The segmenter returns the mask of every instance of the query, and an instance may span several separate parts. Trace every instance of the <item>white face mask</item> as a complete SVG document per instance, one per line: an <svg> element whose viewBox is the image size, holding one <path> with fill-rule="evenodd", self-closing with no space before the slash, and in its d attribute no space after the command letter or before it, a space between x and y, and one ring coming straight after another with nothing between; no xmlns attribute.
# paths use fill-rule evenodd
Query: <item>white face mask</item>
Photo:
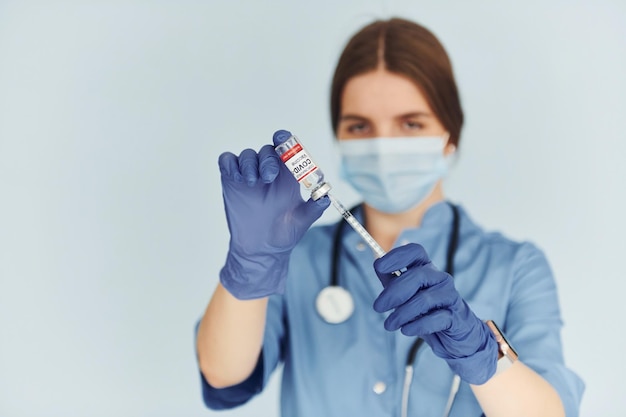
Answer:
<svg viewBox="0 0 626 417"><path fill-rule="evenodd" d="M378 210L389 213L397 213L406 211L416 206L429 196L438 181L447 175L449 163L444 154L444 148L447 142L448 133L442 137L437 136L421 137L403 137L356 139L339 140L339 146L342 157L342 177L359 192L367 204Z"/></svg>

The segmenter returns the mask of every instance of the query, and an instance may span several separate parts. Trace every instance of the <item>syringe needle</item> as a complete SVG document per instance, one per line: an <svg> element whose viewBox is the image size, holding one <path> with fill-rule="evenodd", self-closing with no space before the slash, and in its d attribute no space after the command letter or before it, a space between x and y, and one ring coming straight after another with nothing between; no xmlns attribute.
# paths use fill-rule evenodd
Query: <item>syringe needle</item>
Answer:
<svg viewBox="0 0 626 417"><path fill-rule="evenodd" d="M348 210L336 199L329 192L332 186L324 180L324 174L313 161L298 139L289 132L285 131L281 131L279 135L275 135L274 140L275 149L280 158L290 171L298 182L311 192L311 199L317 200L327 194L332 203L342 216L370 247L374 252L377 258L384 256L386 252L382 248ZM399 275L398 270L394 274Z"/></svg>
<svg viewBox="0 0 626 417"><path fill-rule="evenodd" d="M350 212L350 211L345 208L342 203L329 193L327 194L331 201L333 205L348 223L362 238L371 248L374 252L377 258L384 256L386 252L382 248L375 240L367 231Z"/></svg>

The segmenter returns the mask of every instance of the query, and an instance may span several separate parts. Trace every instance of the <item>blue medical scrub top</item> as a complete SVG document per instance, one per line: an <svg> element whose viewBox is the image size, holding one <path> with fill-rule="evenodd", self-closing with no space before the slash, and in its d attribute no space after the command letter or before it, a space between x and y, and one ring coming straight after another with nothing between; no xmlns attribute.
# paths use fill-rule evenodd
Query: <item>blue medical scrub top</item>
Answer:
<svg viewBox="0 0 626 417"><path fill-rule="evenodd" d="M371 250L351 228L344 228L339 275L340 285L351 293L355 304L354 314L342 324L329 324L320 317L315 308L317 294L330 283L331 251L334 232L337 224L311 228L292 253L285 295L270 296L262 354L254 372L247 380L233 387L214 389L202 377L203 397L207 407L218 409L229 408L242 404L261 391L279 362L284 362L281 396L282 416L314 417L325 416L399 416L404 375L408 352L415 338L384 330L383 322L387 315L375 312L371 306L383 288L373 269L374 256ZM555 282L549 266L542 252L530 243L516 243L497 233L487 233L474 223L459 206L460 226L459 243L454 259L456 288L478 317L496 321L518 353L521 361L544 377L559 393L568 417L577 416L584 385L580 378L565 366L560 336L562 324ZM425 342L417 354L409 401L409 416L439 417L443 414L454 375L445 361L435 356ZM450 205L442 201L426 211L421 226L403 231L394 246L412 242L422 244L437 267L444 269L453 215ZM450 415L460 417L481 416L482 412L468 384L462 382ZM362 220L361 211L356 209L355 215Z"/></svg>

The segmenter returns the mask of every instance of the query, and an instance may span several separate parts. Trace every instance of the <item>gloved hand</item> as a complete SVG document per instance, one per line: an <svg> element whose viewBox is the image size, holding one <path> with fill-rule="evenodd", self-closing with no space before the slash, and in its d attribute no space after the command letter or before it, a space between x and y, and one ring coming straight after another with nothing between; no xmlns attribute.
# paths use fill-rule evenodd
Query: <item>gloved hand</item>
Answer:
<svg viewBox="0 0 626 417"><path fill-rule="evenodd" d="M394 309L385 321L385 328L390 331L400 330L405 335L422 337L436 355L446 360L451 369L465 381L472 384L483 384L495 374L498 355L498 348L496 340L489 328L472 311L456 290L452 276L437 269L432 263L423 247L417 244L409 244L392 250L374 262L374 268L384 288L374 303L374 310L380 313ZM398 278L393 272L407 268Z"/></svg>
<svg viewBox="0 0 626 417"><path fill-rule="evenodd" d="M327 197L314 201L310 199L305 202L301 197L299 184L278 156L273 146L265 144L258 153L250 149L243 150L239 157L229 152L220 155L219 164L227 222L231 237L226 262L220 273L220 281L225 288L238 299L251 299L264 297L276 293L283 293L290 254L294 247L314 221L318 219L331 202ZM288 139L291 135L288 131L280 130L274 134L274 142L278 144Z"/></svg>

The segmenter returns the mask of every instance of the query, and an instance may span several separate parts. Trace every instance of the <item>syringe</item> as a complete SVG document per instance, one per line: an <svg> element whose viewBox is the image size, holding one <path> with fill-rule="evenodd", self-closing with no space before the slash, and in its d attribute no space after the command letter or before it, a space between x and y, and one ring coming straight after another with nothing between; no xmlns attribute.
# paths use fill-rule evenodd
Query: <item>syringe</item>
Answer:
<svg viewBox="0 0 626 417"><path fill-rule="evenodd" d="M282 131L274 136L274 141L275 149L281 159L294 176L299 183L311 192L311 197L315 200L327 195L334 206L342 216L370 247L374 252L377 258L384 256L386 252L382 248L352 214L342 203L329 193L332 187L329 183L324 180L324 174L313 161L308 153L304 148L297 138L286 131Z"/></svg>
<svg viewBox="0 0 626 417"><path fill-rule="evenodd" d="M369 233L344 205L332 195L328 192L328 196L333 205L342 216L347 222L361 237L371 248L374 252L377 258L384 256L386 252L383 249Z"/></svg>

